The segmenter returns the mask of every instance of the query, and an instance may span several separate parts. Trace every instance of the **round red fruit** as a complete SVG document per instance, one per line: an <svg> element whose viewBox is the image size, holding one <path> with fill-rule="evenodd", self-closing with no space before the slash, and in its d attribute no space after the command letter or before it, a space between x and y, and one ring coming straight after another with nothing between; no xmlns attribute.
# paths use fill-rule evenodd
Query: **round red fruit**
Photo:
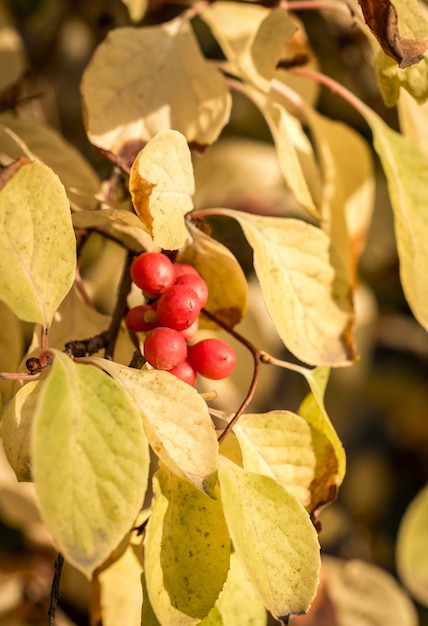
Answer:
<svg viewBox="0 0 428 626"><path fill-rule="evenodd" d="M208 288L206 283L204 279L200 275L196 274L192 274L188 273L179 276L176 280L175 285L185 285L189 287L194 290L198 297L200 303L201 309L206 305L208 298Z"/></svg>
<svg viewBox="0 0 428 626"><path fill-rule="evenodd" d="M139 305L129 310L125 317L126 324L129 329L135 332L147 332L159 326L159 324L156 310L152 305L147 304L143 305Z"/></svg>
<svg viewBox="0 0 428 626"><path fill-rule="evenodd" d="M155 253L147 252L139 255L132 263L130 269L131 279L144 293L156 296L160 294L174 284L176 277L173 265L169 258L161 253Z"/></svg>
<svg viewBox="0 0 428 626"><path fill-rule="evenodd" d="M187 344L180 332L167 327L159 327L150 331L147 335L144 342L144 355L149 364L156 369L163 370L170 370L182 364L187 355Z"/></svg>
<svg viewBox="0 0 428 626"><path fill-rule="evenodd" d="M159 321L162 325L177 330L183 330L191 326L197 319L200 313L201 308L198 296L194 290L185 285L174 285L162 293L158 300L156 308Z"/></svg>
<svg viewBox="0 0 428 626"><path fill-rule="evenodd" d="M226 378L232 373L236 365L236 356L232 347L224 341L214 338L208 338L188 347L188 359L199 374L209 379L218 380Z"/></svg>
<svg viewBox="0 0 428 626"><path fill-rule="evenodd" d="M188 264L176 262L173 265L176 277L178 278L180 276L186 274L191 274L200 276L200 275L197 269L192 266Z"/></svg>
<svg viewBox="0 0 428 626"><path fill-rule="evenodd" d="M174 375L181 380L192 386L195 385L197 373L189 361L185 359L182 364L168 371Z"/></svg>

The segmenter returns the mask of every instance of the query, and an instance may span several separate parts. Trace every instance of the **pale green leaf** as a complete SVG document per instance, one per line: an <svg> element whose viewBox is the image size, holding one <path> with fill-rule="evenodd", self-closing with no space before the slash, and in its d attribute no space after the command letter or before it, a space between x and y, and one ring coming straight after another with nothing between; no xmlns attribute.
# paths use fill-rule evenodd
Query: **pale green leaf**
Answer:
<svg viewBox="0 0 428 626"><path fill-rule="evenodd" d="M398 536L396 550L397 568L401 580L419 603L428 606L428 537L427 533L428 523L428 487L426 486L417 494L408 507L401 521Z"/></svg>
<svg viewBox="0 0 428 626"><path fill-rule="evenodd" d="M117 28L111 31L103 43L99 46L84 73L81 87L83 98L88 136L94 144L117 154L129 142L141 141L146 142L162 131L172 128L184 134L188 142L204 145L213 143L228 120L231 107L231 98L225 80L218 70L203 57L188 20L178 18L160 25L137 28Z"/></svg>
<svg viewBox="0 0 428 626"><path fill-rule="evenodd" d="M16 475L18 481L29 482L33 480L32 472L31 453L31 441L32 427L40 386L40 382L36 380L27 383L21 388L17 392L11 399L4 409L1 422L1 433L4 449L8 460Z"/></svg>
<svg viewBox="0 0 428 626"><path fill-rule="evenodd" d="M218 458L218 445L214 427L205 402L194 389L168 372L153 370L138 370L101 359L92 360L104 369L127 389L140 409L143 417L144 424L151 447L163 463L174 473L189 480L199 489L211 494L216 483Z"/></svg>
<svg viewBox="0 0 428 626"><path fill-rule="evenodd" d="M401 88L405 89L420 105L428 100L428 58L426 55L419 63L410 66L403 69L398 66L395 60L388 56L383 51L379 51L376 60L376 75L383 99L386 105L390 107L395 106L400 97Z"/></svg>
<svg viewBox="0 0 428 626"><path fill-rule="evenodd" d="M154 245L142 222L133 212L121 209L103 209L96 211L81 211L73 214L72 219L74 227L78 229L89 229L94 230L114 239L124 245L129 250L140 253Z"/></svg>
<svg viewBox="0 0 428 626"><path fill-rule="evenodd" d="M139 22L144 16L147 10L148 6L148 0L121 0L127 7L131 18L133 22Z"/></svg>
<svg viewBox="0 0 428 626"><path fill-rule="evenodd" d="M243 567L265 605L275 618L286 620L288 615L307 611L315 595L320 569L320 558L317 534L308 514L303 507L288 491L272 478L244 470L226 459L222 459L219 469L221 496L226 520L235 550Z"/></svg>
<svg viewBox="0 0 428 626"><path fill-rule="evenodd" d="M211 499L188 482L182 480L164 468L155 475L153 489L154 493L153 510L146 529L144 567L147 574L146 582L151 605L162 626L181 626L198 624L209 612L217 599L226 579L229 566L230 541L224 519L220 500Z"/></svg>
<svg viewBox="0 0 428 626"><path fill-rule="evenodd" d="M201 626L245 626L266 626L267 622L267 614L264 606L257 594L251 582L246 575L236 555L233 551L230 556L230 568L226 581L215 605L206 618L201 622Z"/></svg>
<svg viewBox="0 0 428 626"><path fill-rule="evenodd" d="M289 350L305 363L317 365L321 364L337 366L349 364L355 356L352 338L353 316L349 274L340 262L331 246L330 240L323 231L303 221L291 218L263 217L226 209L217 209L217 213L230 216L239 222L247 239L254 251L254 266L257 277L260 282L267 309L283 342Z"/></svg>
<svg viewBox="0 0 428 626"><path fill-rule="evenodd" d="M129 186L133 204L137 214L152 237L155 244L162 248L173 250L182 247L186 239L187 235L184 219L185 214L192 210L193 206L192 196L194 192L194 185L193 168L189 149L185 137L177 131L169 130L159 133L143 148L136 158L132 166L130 175Z"/></svg>
<svg viewBox="0 0 428 626"><path fill-rule="evenodd" d="M42 516L46 525L58 547L68 561L88 576L106 560L132 526L143 502L148 480L149 452L139 410L126 391L113 379L96 367L75 363L65 354L55 351L55 358L41 387L33 424L32 461L34 478Z"/></svg>
<svg viewBox="0 0 428 626"><path fill-rule="evenodd" d="M322 561L322 570L325 575L328 597L334 606L337 617L337 626L410 626L418 626L418 619L416 610L408 597L391 575L375 565L356 559L348 561L325 556Z"/></svg>
<svg viewBox="0 0 428 626"><path fill-rule="evenodd" d="M63 185L55 174L43 163L22 161L13 175L0 190L0 247L2 251L0 258L0 297L14 312L20 319L49 326L56 310L71 287L75 275L76 253L76 243L71 221L69 204Z"/></svg>
<svg viewBox="0 0 428 626"><path fill-rule="evenodd" d="M207 22L231 65L240 76L264 91L269 91L269 83L273 76L285 43L292 35L296 29L287 11L281 8L277 8L272 10L255 5L236 2L224 2L220 1L210 5L200 16Z"/></svg>
<svg viewBox="0 0 428 626"><path fill-rule="evenodd" d="M200 272L208 286L209 297L205 308L211 313L228 325L233 326L244 317L247 310L248 298L248 289L246 277L240 265L229 249L217 241L205 234L190 223L187 228L191 239L178 254L176 260L193 266ZM209 321L205 321L202 314L199 322L201 327L212 326Z"/></svg>
<svg viewBox="0 0 428 626"><path fill-rule="evenodd" d="M418 104L407 92L402 92L399 100L397 104L397 110L399 118L401 132L409 140L418 145L419 149L428 155L428 102L422 105Z"/></svg>
<svg viewBox="0 0 428 626"><path fill-rule="evenodd" d="M140 626L141 620L142 591L141 582L142 567L135 555L132 547L128 547L120 558L100 573L99 578L102 616L103 620L103 626Z"/></svg>
<svg viewBox="0 0 428 626"><path fill-rule="evenodd" d="M66 141L63 136L53 129L33 119L9 113L1 113L0 119L1 145L0 160L4 165L8 164L8 160L15 160L23 156L33 156L41 160L58 175L66 190L71 204L76 208L90 210L95 208L97 204L95 196L100 186L100 180L94 169L90 164L74 146Z"/></svg>
<svg viewBox="0 0 428 626"><path fill-rule="evenodd" d="M337 462L333 448L326 434L312 425L302 417L289 411L274 411L264 414L246 414L241 417L234 430L242 449L244 468L250 471L273 477L302 503L310 513L321 503L327 502L331 497L328 490L337 482Z"/></svg>

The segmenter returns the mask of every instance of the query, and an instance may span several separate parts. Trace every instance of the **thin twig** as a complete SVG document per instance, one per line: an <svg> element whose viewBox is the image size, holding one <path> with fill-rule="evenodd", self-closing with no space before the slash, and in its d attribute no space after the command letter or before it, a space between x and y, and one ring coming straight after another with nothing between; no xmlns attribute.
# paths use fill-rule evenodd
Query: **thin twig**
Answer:
<svg viewBox="0 0 428 626"><path fill-rule="evenodd" d="M112 360L114 351L122 320L126 314L127 308L127 297L130 291L132 283L130 272L130 267L135 254L129 251L128 253L121 280L118 291L117 301L109 328L107 331L107 343L104 355L106 359Z"/></svg>
<svg viewBox="0 0 428 626"><path fill-rule="evenodd" d="M61 552L59 552L55 561L54 568L54 575L52 583L51 596L50 604L48 613L49 621L49 626L55 626L55 619L56 609L60 596L60 582L62 570L64 562L64 557Z"/></svg>

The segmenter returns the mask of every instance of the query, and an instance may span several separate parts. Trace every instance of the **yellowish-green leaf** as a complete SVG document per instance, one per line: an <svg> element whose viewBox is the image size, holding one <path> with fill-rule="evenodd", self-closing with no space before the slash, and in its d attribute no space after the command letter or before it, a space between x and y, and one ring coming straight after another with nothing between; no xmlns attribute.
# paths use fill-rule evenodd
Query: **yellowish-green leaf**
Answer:
<svg viewBox="0 0 428 626"><path fill-rule="evenodd" d="M177 257L177 261L192 265L200 272L207 284L209 295L206 309L227 324L234 326L245 316L248 302L248 290L246 277L240 265L232 253L224 246L189 223L188 228L191 239L180 252ZM201 315L201 327L210 325L209 321L205 321Z"/></svg>
<svg viewBox="0 0 428 626"><path fill-rule="evenodd" d="M95 230L108 236L125 245L127 249L139 253L154 245L142 222L133 212L121 209L104 209L96 211L81 211L73 214L72 217L74 227L80 229L88 229Z"/></svg>
<svg viewBox="0 0 428 626"><path fill-rule="evenodd" d="M428 521L428 486L425 486L417 495L410 504L405 513L400 525L397 542L396 553L398 572L401 580L417 601L428 607L428 539L427 535Z"/></svg>
<svg viewBox="0 0 428 626"><path fill-rule="evenodd" d="M321 502L327 502L331 497L328 490L337 482L337 461L331 444L326 434L313 426L300 416L288 411L274 411L264 414L244 414L234 429L241 446L245 469L274 478L302 503L311 514Z"/></svg>
<svg viewBox="0 0 428 626"><path fill-rule="evenodd" d="M100 573L99 577L103 626L140 626L141 622L142 589L141 584L142 567L135 555L132 547L128 547L124 553L117 561Z"/></svg>
<svg viewBox="0 0 428 626"><path fill-rule="evenodd" d="M374 206L375 185L372 158L367 144L359 134L347 125L330 119L319 114L314 110L306 109L311 128L321 163L323 180L321 206L321 219L322 227L331 239L345 266L349 268L351 274L355 278L357 263L365 244Z"/></svg>
<svg viewBox="0 0 428 626"><path fill-rule="evenodd" d="M326 580L328 596L334 607L338 626L386 626L418 626L418 619L416 610L403 590L392 576L379 567L356 559L347 561L330 557L323 557L322 568Z"/></svg>
<svg viewBox="0 0 428 626"><path fill-rule="evenodd" d="M137 28L118 28L111 31L106 39L97 49L84 74L81 87L83 96L87 130L90 140L97 146L118 154L127 142L139 140L146 142L162 131L172 128L182 132L188 141L203 145L211 144L218 136L230 116L231 98L225 80L218 70L203 57L188 20L178 18L160 25Z"/></svg>
<svg viewBox="0 0 428 626"><path fill-rule="evenodd" d="M3 92L11 88L19 82L28 69L28 62L26 57L24 44L16 29L9 25L2 24L0 30L0 63L1 67L0 80L0 92Z"/></svg>
<svg viewBox="0 0 428 626"><path fill-rule="evenodd" d="M8 164L9 160L15 160L23 156L34 156L42 161L52 169L59 177L66 189L69 200L74 208L92 210L98 205L94 195L99 191L100 183L99 177L91 165L74 146L66 141L63 136L53 129L35 120L9 113L2 113L0 117L1 144L0 159L3 164Z"/></svg>
<svg viewBox="0 0 428 626"><path fill-rule="evenodd" d="M0 372L16 372L24 353L24 337L23 326L11 309L0 301ZM12 392L13 381L5 379L0 381L0 395L3 400L7 399Z"/></svg>
<svg viewBox="0 0 428 626"><path fill-rule="evenodd" d="M138 155L132 166L129 183L129 187L134 207L137 214L152 237L155 244L162 248L173 250L180 248L184 244L187 234L184 219L185 214L192 210L193 206L192 196L194 192L194 183L193 170L190 153L186 140L182 134L173 130L168 130L160 133L149 142Z"/></svg>
<svg viewBox="0 0 428 626"><path fill-rule="evenodd" d="M239 222L247 239L254 251L254 266L268 311L282 340L288 349L301 360L309 364L338 366L350 363L355 355L352 339L353 315L349 275L332 248L330 240L323 231L303 221L291 218L263 217L226 209L217 209L217 213L230 216Z"/></svg>
<svg viewBox="0 0 428 626"><path fill-rule="evenodd" d="M76 253L76 243L71 221L69 203L63 186L59 179L47 166L40 162L21 161L18 168L9 180L0 190L0 247L2 251L0 258L0 297L14 312L20 319L49 326L56 310L71 287L75 275Z"/></svg>
<svg viewBox="0 0 428 626"><path fill-rule="evenodd" d="M383 51L379 51L376 61L376 75L383 99L386 105L391 107L396 105L400 97L401 88L405 89L420 105L428 100L428 58L426 55L419 63L410 66L403 69L398 66L394 59L386 55Z"/></svg>
<svg viewBox="0 0 428 626"><path fill-rule="evenodd" d="M220 499L211 499L188 482L180 479L163 467L154 477L154 497L152 513L146 530L144 568L148 574L146 582L151 605L162 626L182 626L198 624L209 612L217 599L226 579L229 567L230 540L224 519Z"/></svg>
<svg viewBox="0 0 428 626"><path fill-rule="evenodd" d="M226 459L222 459L219 469L221 496L226 520L235 550L243 567L265 605L275 618L286 620L288 615L307 611L315 595L320 569L320 558L317 534L303 506L283 487L275 480L270 477L250 472L240 468Z"/></svg>
<svg viewBox="0 0 428 626"><path fill-rule="evenodd" d="M101 359L94 359L94 362L104 369L127 389L140 409L143 417L144 424L151 447L166 467L176 474L189 480L199 489L212 495L217 477L218 445L214 427L205 403L196 390L167 372L152 370L138 370Z"/></svg>
<svg viewBox="0 0 428 626"><path fill-rule="evenodd" d="M236 553L232 552L230 556L230 567L227 579L215 605L206 618L201 622L201 626L244 626L266 626L267 622L267 615L266 610L251 582L242 567Z"/></svg>
<svg viewBox="0 0 428 626"><path fill-rule="evenodd" d="M18 481L28 482L33 480L32 474L31 451L31 441L32 427L40 386L40 382L36 380L29 382L19 389L6 406L2 415L1 428L4 449L9 462L16 475Z"/></svg>
<svg viewBox="0 0 428 626"><path fill-rule="evenodd" d="M426 154L428 154L428 102L422 105L418 104L407 92L402 92L399 100L397 104L397 111L399 116L400 130L405 137L414 143Z"/></svg>
<svg viewBox="0 0 428 626"><path fill-rule="evenodd" d="M138 408L124 389L113 379L96 367L75 363L63 353L55 351L55 358L41 386L33 424L32 461L34 478L42 516L54 540L67 560L88 576L103 563L130 529L142 505L147 485L149 462L148 445Z"/></svg>
<svg viewBox="0 0 428 626"><path fill-rule="evenodd" d="M148 0L121 0L127 6L132 22L139 22L144 16L147 10L148 6Z"/></svg>
<svg viewBox="0 0 428 626"><path fill-rule="evenodd" d="M374 146L381 160L387 179L390 198L394 213L394 224L398 253L400 261L400 275L403 289L408 303L419 323L428 331L428 294L426 268L428 264L428 248L426 244L428 233L428 213L424 209L428 192L428 155L421 151L418 146L387 126L379 116L359 101L358 109L366 119L372 130L374 137Z"/></svg>
<svg viewBox="0 0 428 626"><path fill-rule="evenodd" d="M162 626L156 616L153 610L148 594L146 580L143 572L141 579L143 594L143 602L141 618L141 626Z"/></svg>
<svg viewBox="0 0 428 626"><path fill-rule="evenodd" d="M269 83L273 76L285 43L292 35L296 29L287 11L281 8L271 10L255 5L236 2L216 2L200 15L207 22L226 56L234 69L240 76L264 91L269 91Z"/></svg>

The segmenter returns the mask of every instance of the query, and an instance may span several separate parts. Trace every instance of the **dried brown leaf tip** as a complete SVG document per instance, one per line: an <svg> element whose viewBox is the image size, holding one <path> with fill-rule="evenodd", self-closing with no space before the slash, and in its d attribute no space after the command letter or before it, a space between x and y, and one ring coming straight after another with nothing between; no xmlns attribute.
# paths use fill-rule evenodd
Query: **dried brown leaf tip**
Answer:
<svg viewBox="0 0 428 626"><path fill-rule="evenodd" d="M401 37L398 27L398 21L397 12L393 4L388 0L358 0L362 9L365 21L380 44L384 52L398 63L399 67L403 69L419 62L423 59L425 53L428 48L428 41L420 41Z"/></svg>

